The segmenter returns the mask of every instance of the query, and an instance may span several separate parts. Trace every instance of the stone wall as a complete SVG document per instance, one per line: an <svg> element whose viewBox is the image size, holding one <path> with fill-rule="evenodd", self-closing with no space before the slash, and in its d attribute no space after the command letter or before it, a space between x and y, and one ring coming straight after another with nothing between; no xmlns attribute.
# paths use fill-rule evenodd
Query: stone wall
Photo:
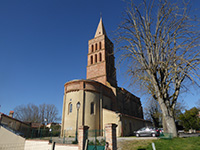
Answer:
<svg viewBox="0 0 200 150"><path fill-rule="evenodd" d="M107 141L108 145L105 146L107 147L108 146L110 150L117 150L117 142L116 133L116 129L117 125L115 124L109 123L111 124L107 124L105 125L106 139L106 143Z"/></svg>

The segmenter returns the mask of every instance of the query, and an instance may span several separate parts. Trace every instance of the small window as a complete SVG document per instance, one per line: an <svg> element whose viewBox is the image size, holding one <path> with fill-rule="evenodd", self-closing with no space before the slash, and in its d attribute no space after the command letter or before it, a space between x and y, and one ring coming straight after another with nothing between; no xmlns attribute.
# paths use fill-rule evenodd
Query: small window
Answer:
<svg viewBox="0 0 200 150"><path fill-rule="evenodd" d="M69 103L69 112L67 113L72 113L72 103Z"/></svg>
<svg viewBox="0 0 200 150"><path fill-rule="evenodd" d="M97 54L95 54L95 63L97 63Z"/></svg>
<svg viewBox="0 0 200 150"><path fill-rule="evenodd" d="M93 63L93 56L90 57L91 63L92 65Z"/></svg>
<svg viewBox="0 0 200 150"><path fill-rule="evenodd" d="M102 59L102 55L103 54L99 53L99 60L101 63Z"/></svg>
<svg viewBox="0 0 200 150"><path fill-rule="evenodd" d="M92 101L91 105L90 114L94 114L94 103Z"/></svg>
<svg viewBox="0 0 200 150"><path fill-rule="evenodd" d="M95 50L97 50L97 42L95 45Z"/></svg>
<svg viewBox="0 0 200 150"><path fill-rule="evenodd" d="M95 51L94 50L94 46L92 44L91 48L91 52Z"/></svg>
<svg viewBox="0 0 200 150"><path fill-rule="evenodd" d="M101 42L99 42L99 49L101 49Z"/></svg>

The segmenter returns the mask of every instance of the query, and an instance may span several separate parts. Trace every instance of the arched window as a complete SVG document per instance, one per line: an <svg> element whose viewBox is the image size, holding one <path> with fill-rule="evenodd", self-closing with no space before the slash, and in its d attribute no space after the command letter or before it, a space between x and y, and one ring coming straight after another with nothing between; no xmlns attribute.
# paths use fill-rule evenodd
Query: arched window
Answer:
<svg viewBox="0 0 200 150"><path fill-rule="evenodd" d="M99 53L99 60L101 63L102 59L102 55L103 54Z"/></svg>
<svg viewBox="0 0 200 150"><path fill-rule="evenodd" d="M68 109L68 113L72 113L72 103L69 103Z"/></svg>
<svg viewBox="0 0 200 150"><path fill-rule="evenodd" d="M91 46L91 52L95 51L94 50L94 46L92 44Z"/></svg>
<svg viewBox="0 0 200 150"><path fill-rule="evenodd" d="M101 42L99 42L99 49L101 49Z"/></svg>
<svg viewBox="0 0 200 150"><path fill-rule="evenodd" d="M95 54L95 63L97 63L97 54Z"/></svg>
<svg viewBox="0 0 200 150"><path fill-rule="evenodd" d="M97 42L95 45L95 50L97 50Z"/></svg>
<svg viewBox="0 0 200 150"><path fill-rule="evenodd" d="M90 110L90 114L94 114L94 102L92 102L91 105Z"/></svg>
<svg viewBox="0 0 200 150"><path fill-rule="evenodd" d="M91 64L93 64L93 56L90 57Z"/></svg>

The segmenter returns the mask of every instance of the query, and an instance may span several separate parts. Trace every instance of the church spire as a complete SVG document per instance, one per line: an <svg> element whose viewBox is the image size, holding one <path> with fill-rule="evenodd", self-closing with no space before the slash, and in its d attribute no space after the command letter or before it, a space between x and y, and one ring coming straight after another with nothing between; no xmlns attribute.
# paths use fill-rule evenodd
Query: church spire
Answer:
<svg viewBox="0 0 200 150"><path fill-rule="evenodd" d="M117 87L116 73L115 64L115 58L113 53L114 49L113 43L112 43L106 35L105 29L103 25L102 18L101 16L100 19L94 38L88 41L88 56L87 75L87 79L94 80L100 82L105 85L110 86Z"/></svg>
<svg viewBox="0 0 200 150"><path fill-rule="evenodd" d="M100 17L100 20L94 37L95 38L101 35L106 35L106 32L103 24L102 17Z"/></svg>

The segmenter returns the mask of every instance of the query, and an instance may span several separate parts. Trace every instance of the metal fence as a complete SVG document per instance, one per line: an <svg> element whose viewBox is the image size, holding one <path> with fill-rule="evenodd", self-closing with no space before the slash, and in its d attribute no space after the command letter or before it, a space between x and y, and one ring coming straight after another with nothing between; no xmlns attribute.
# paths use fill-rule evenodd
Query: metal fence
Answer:
<svg viewBox="0 0 200 150"><path fill-rule="evenodd" d="M62 137L60 137L60 130L46 129L32 129L32 131L30 137L27 137L31 139L36 139L49 140L51 142L53 141L57 143L64 144L78 144L75 141L75 136L68 136L67 131L64 131L64 136Z"/></svg>
<svg viewBox="0 0 200 150"><path fill-rule="evenodd" d="M106 142L106 139L105 134L106 134L104 130L88 130L88 132L86 133L88 137L88 141L89 139L87 149L90 150L104 150Z"/></svg>
<svg viewBox="0 0 200 150"><path fill-rule="evenodd" d="M55 141L56 143L67 144L77 144L77 142L75 142L75 136L75 131L71 130L65 130L64 132L64 136L62 137L60 137L60 128L55 128L57 129L51 128L42 128L34 129L29 128L29 129L22 132L14 130L14 129L4 124L0 124L0 126L4 127L6 129L15 134L23 137L27 139L36 139L49 140L50 142ZM12 149L12 146L13 145L7 145L7 147L11 147L10 149ZM2 149L2 145L0 145L0 150ZM74 136L70 136L73 135L74 135Z"/></svg>
<svg viewBox="0 0 200 150"><path fill-rule="evenodd" d="M21 128L19 130L15 130L15 128L12 128L6 124L0 123L0 127L1 126L4 128L17 135L19 135L26 138L27 136L28 138L31 132L31 128L29 128L25 130Z"/></svg>

